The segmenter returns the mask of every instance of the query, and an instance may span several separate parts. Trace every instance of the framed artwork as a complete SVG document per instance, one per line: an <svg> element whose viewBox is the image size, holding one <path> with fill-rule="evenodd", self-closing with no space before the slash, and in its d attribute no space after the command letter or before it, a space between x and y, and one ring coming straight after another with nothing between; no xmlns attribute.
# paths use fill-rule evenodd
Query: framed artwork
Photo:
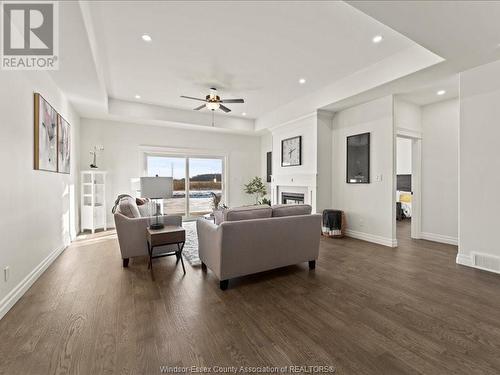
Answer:
<svg viewBox="0 0 500 375"><path fill-rule="evenodd" d="M281 145L281 166L283 167L296 166L300 166L302 161L301 156L301 136L294 137L282 140Z"/></svg>
<svg viewBox="0 0 500 375"><path fill-rule="evenodd" d="M346 182L354 184L363 183L370 183L370 133L362 133L364 134L355 135L347 137L347 153Z"/></svg>
<svg viewBox="0 0 500 375"><path fill-rule="evenodd" d="M57 113L51 105L39 94L35 92L34 97L34 169L55 172L57 172L57 122L58 117Z"/></svg>
<svg viewBox="0 0 500 375"><path fill-rule="evenodd" d="M58 172L63 173L69 174L70 172L71 153L70 124L60 115L58 115L58 128L57 137L58 141L57 154L57 166Z"/></svg>

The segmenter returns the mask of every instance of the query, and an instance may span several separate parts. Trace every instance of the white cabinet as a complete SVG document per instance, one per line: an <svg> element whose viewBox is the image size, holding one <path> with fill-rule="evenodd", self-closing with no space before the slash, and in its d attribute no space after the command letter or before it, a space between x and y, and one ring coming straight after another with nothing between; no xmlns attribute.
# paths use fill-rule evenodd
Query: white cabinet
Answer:
<svg viewBox="0 0 500 375"><path fill-rule="evenodd" d="M97 228L107 230L106 219L106 203L105 199L106 179L107 171L98 171L90 170L81 172L81 231L90 230L93 234Z"/></svg>

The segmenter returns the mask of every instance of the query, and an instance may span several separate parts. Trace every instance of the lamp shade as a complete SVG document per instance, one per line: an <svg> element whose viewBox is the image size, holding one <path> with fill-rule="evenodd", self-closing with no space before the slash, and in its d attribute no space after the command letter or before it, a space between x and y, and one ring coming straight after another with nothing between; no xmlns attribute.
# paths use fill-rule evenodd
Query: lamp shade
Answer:
<svg viewBox="0 0 500 375"><path fill-rule="evenodd" d="M171 198L173 194L173 177L141 177L140 179L141 197L145 198L160 199Z"/></svg>

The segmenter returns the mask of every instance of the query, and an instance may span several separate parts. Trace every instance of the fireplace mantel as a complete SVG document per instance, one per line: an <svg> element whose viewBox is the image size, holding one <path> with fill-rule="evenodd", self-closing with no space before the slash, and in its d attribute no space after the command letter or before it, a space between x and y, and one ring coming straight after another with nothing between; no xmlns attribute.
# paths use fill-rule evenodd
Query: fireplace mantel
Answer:
<svg viewBox="0 0 500 375"><path fill-rule="evenodd" d="M273 175L271 179L271 204L282 204L282 193L304 193L304 203L312 206L312 212L316 212L316 194L317 174L288 174L284 175Z"/></svg>

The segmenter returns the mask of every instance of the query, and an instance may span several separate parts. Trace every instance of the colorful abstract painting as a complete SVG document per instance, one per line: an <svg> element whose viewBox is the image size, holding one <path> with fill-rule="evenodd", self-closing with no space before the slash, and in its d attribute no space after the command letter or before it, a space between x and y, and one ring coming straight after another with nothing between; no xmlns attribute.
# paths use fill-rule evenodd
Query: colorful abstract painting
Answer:
<svg viewBox="0 0 500 375"><path fill-rule="evenodd" d="M35 135L34 139L35 143L34 156L34 169L41 170L57 172L57 113L47 101L39 94L35 93L34 101L35 109Z"/></svg>
<svg viewBox="0 0 500 375"><path fill-rule="evenodd" d="M58 118L58 147L57 151L58 157L58 172L70 174L70 171L71 152L70 147L70 125L63 117L59 115Z"/></svg>

